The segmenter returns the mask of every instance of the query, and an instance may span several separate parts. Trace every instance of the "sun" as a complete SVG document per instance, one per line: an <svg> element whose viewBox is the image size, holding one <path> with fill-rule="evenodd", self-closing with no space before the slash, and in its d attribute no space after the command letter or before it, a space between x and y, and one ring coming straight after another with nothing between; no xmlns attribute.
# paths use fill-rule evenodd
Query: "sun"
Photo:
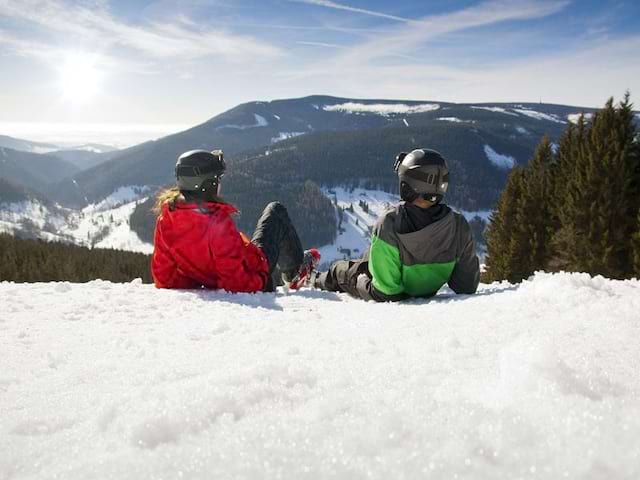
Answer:
<svg viewBox="0 0 640 480"><path fill-rule="evenodd" d="M98 66L97 56L91 54L74 52L67 55L59 68L59 83L64 97L75 103L84 103L91 99L99 92L102 80L102 75Z"/></svg>

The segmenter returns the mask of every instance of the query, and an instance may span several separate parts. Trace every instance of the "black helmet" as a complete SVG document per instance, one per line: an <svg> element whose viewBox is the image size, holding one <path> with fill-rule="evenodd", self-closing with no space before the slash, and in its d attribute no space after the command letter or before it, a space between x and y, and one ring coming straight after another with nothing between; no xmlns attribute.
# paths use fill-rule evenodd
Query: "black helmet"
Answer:
<svg viewBox="0 0 640 480"><path fill-rule="evenodd" d="M416 149L409 153L403 152L397 155L394 168L399 177L401 198L406 201L411 202L420 197L435 203L440 203L447 191L449 180L449 171L446 160L436 151L428 149Z"/></svg>
<svg viewBox="0 0 640 480"><path fill-rule="evenodd" d="M191 150L180 155L176 163L175 170L178 188L183 192L187 192L192 195L201 194L217 195L219 181L226 169L222 150L215 150L211 152L204 150Z"/></svg>

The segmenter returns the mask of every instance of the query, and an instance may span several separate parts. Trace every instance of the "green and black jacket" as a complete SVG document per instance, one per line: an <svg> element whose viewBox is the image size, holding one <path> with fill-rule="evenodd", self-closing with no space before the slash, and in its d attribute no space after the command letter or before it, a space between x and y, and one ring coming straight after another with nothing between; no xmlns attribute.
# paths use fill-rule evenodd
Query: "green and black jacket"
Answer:
<svg viewBox="0 0 640 480"><path fill-rule="evenodd" d="M368 262L369 277L358 277L357 289L359 297L381 301L397 301L412 297L426 297L434 295L445 283L456 293L470 294L476 291L479 281L480 271L473 238L470 228L464 216L456 212L450 211L441 219L410 233L399 233L404 204L400 203L395 209L389 211L378 221L373 232Z"/></svg>

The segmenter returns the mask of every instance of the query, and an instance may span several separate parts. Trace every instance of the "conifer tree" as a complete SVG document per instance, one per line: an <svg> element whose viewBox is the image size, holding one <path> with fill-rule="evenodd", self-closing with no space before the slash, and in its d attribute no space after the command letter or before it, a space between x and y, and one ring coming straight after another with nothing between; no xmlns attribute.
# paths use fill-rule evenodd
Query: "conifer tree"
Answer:
<svg viewBox="0 0 640 480"><path fill-rule="evenodd" d="M524 274L528 276L537 270L547 269L548 260L550 255L549 239L552 234L553 226L551 215L551 208L553 189L552 181L557 167L554 162L554 155L550 139L546 135L539 144L533 157L526 168L523 180L523 195L521 209L522 222L517 226L521 238L526 242L529 253L527 260L523 261L522 268Z"/></svg>
<svg viewBox="0 0 640 480"><path fill-rule="evenodd" d="M637 169L638 156L632 107L628 93L619 106L615 107L611 98L602 110L596 113L587 134L582 137L578 134L569 145L571 164L565 163L562 179L565 183L558 188L564 189L560 203L556 204L559 228L554 237L555 258L559 259L561 268L604 275L611 278L623 278L630 275L633 262L631 255L631 238L636 229L637 193Z"/></svg>
<svg viewBox="0 0 640 480"><path fill-rule="evenodd" d="M511 172L508 178L507 183L498 203L497 208L491 215L491 222L486 234L487 243L486 274L486 281L508 280L512 282L520 281L525 275L528 254L526 243L521 226L523 221L523 203L525 176L524 168L516 167Z"/></svg>

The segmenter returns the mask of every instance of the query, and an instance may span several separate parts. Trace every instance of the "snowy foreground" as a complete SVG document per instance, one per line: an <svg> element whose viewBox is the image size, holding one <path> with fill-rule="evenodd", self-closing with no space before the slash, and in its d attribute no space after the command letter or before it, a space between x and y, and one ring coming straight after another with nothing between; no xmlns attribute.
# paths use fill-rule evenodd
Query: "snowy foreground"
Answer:
<svg viewBox="0 0 640 480"><path fill-rule="evenodd" d="M640 281L617 282L580 274L540 275L520 286L484 285L476 297L447 295L400 305L364 303L342 295L308 290L294 294L229 294L195 291L159 291L148 285L95 282L87 284L0 284L0 479L59 478L83 479L100 478L283 478L406 479L425 478L558 478L631 479L640 475Z"/></svg>

